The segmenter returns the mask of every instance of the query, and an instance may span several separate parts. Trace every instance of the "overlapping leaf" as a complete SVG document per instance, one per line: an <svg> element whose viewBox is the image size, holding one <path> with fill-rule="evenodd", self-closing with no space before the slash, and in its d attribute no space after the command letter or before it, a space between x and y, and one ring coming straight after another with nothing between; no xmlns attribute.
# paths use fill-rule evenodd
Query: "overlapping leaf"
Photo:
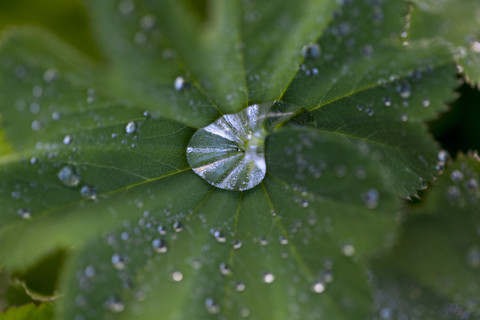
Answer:
<svg viewBox="0 0 480 320"><path fill-rule="evenodd" d="M399 242L392 252L375 265L379 290L377 297L380 312L387 313L392 317L407 316L420 319L477 319L480 313L478 306L479 288L478 270L480 266L480 244L478 235L480 214L478 181L480 174L480 166L478 156L462 157L462 158L451 164L444 174L435 184L432 191L428 193L425 203L412 210L412 214L406 222ZM405 279L400 281L394 279Z"/></svg>
<svg viewBox="0 0 480 320"><path fill-rule="evenodd" d="M332 319L364 319L370 314L370 291L366 276L357 261L391 242L399 206L398 198L411 195L436 173L437 149L421 123L443 110L445 101L452 99L456 83L449 53L440 44L420 42L403 47L397 37L402 28L403 2L393 1L365 3L347 2L332 15L334 1L307 1L301 5L279 0L274 9L262 1L212 1L207 22L200 21L178 1L91 1L88 5L109 65L105 67L93 65L47 35L34 31L13 32L4 42L0 54L0 89L2 129L14 152L0 159L1 241L0 259L10 268L21 268L57 247L74 247L76 252L64 274L58 317L83 319L118 318L187 319L197 317L312 319L322 316ZM196 128L208 124L223 113L236 112L251 103L278 100L274 108L301 110L301 117L278 125L267 139L267 177L260 186L242 193L214 189L190 170L185 158L186 145ZM316 40L320 48L320 55L302 54L302 47Z"/></svg>

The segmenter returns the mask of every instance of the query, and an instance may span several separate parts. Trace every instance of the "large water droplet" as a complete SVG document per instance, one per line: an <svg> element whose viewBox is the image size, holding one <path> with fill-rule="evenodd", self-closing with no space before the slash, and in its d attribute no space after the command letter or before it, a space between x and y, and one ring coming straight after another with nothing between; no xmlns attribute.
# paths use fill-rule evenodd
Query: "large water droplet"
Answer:
<svg viewBox="0 0 480 320"><path fill-rule="evenodd" d="M264 144L266 132L262 126L267 116L269 105L252 105L238 113L223 116L213 123L197 131L190 140L187 150L187 159L194 172L211 184L219 188L229 190L247 190L256 186L265 178L266 166L264 150Z"/></svg>

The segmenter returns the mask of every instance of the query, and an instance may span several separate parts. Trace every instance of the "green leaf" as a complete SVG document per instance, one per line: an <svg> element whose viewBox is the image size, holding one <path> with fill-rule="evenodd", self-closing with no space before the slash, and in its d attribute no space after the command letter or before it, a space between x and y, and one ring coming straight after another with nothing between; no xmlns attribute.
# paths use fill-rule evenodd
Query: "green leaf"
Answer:
<svg viewBox="0 0 480 320"><path fill-rule="evenodd" d="M53 319L53 311L51 303L44 303L37 307L33 304L29 304L9 309L6 313L0 313L0 319L3 320L48 320Z"/></svg>
<svg viewBox="0 0 480 320"><path fill-rule="evenodd" d="M477 154L460 158L453 162L426 195L426 202L413 208L404 226L398 242L391 252L378 263L375 271L379 274L380 286L389 289L379 295L378 299L383 300L382 308L389 307L392 316L409 310L417 310L417 316L423 319L447 319L459 319L463 316L478 317L480 313L477 302L480 292L479 280L480 256L480 243L478 235L480 223L479 191L480 163ZM392 305L392 300L403 301L411 306L410 308L396 307ZM443 314L438 313L434 310L441 310Z"/></svg>
<svg viewBox="0 0 480 320"><path fill-rule="evenodd" d="M467 81L473 84L480 84L480 32L478 26L480 23L480 5L478 1L472 0L452 0L442 1L420 0L413 0L413 8L410 19L410 30L408 30L408 37L414 39L438 37L444 40L452 46L457 52L457 57L461 72L465 75Z"/></svg>
<svg viewBox="0 0 480 320"><path fill-rule="evenodd" d="M58 318L103 319L119 318L172 319L250 317L284 319L366 319L370 315L372 295L363 265L367 257L391 245L401 206L400 198L411 196L436 174L438 148L423 124L445 110L445 102L453 99L457 81L451 52L440 43L419 41L403 47L398 38L406 8L402 2L391 0L383 4L346 1L337 11L335 1L306 1L300 5L289 1L276 1L274 8L260 1L211 1L205 22L197 17L180 1L88 1L97 36L109 62L99 67L49 35L36 30L13 30L3 41L0 51L0 85L1 125L14 153L0 158L0 243L0 260L10 270L24 269L55 249L74 249L61 277L60 290L64 295L57 305ZM225 191L211 186L191 170L186 157L188 143L198 128L206 126L225 113L237 112L256 102L271 102L265 147L266 177L258 186L243 192Z"/></svg>

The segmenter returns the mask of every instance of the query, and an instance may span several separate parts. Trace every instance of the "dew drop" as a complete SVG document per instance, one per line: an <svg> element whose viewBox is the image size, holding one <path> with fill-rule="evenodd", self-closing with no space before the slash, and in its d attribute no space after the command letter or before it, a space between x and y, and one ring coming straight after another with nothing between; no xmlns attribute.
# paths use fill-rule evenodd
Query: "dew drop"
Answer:
<svg viewBox="0 0 480 320"><path fill-rule="evenodd" d="M235 285L235 290L238 292L242 292L244 291L246 287L244 282L239 281L239 283L238 281Z"/></svg>
<svg viewBox="0 0 480 320"><path fill-rule="evenodd" d="M86 267L84 272L86 277L90 278L94 277L96 273L96 271L94 267L90 265Z"/></svg>
<svg viewBox="0 0 480 320"><path fill-rule="evenodd" d="M402 114L400 118L402 122L407 122L408 120L408 115L406 114Z"/></svg>
<svg viewBox="0 0 480 320"><path fill-rule="evenodd" d="M212 229L211 232L217 242L222 243L226 242L226 236L224 232L220 230L216 230Z"/></svg>
<svg viewBox="0 0 480 320"><path fill-rule="evenodd" d="M207 298L205 301L205 306L207 310L210 314L216 314L220 311L220 307L217 305L213 299L214 298Z"/></svg>
<svg viewBox="0 0 480 320"><path fill-rule="evenodd" d="M183 224L179 221L175 221L173 225L173 228L176 233L177 231L177 233L182 231L183 229Z"/></svg>
<svg viewBox="0 0 480 320"><path fill-rule="evenodd" d="M342 251L345 256L351 256L355 253L355 249L353 245L348 243L342 246Z"/></svg>
<svg viewBox="0 0 480 320"><path fill-rule="evenodd" d="M325 284L321 281L317 281L312 284L311 289L314 293L321 293L325 291Z"/></svg>
<svg viewBox="0 0 480 320"><path fill-rule="evenodd" d="M131 13L134 9L135 8L134 3L130 0L124 0L119 3L119 10L123 15L127 15Z"/></svg>
<svg viewBox="0 0 480 320"><path fill-rule="evenodd" d="M111 297L109 297L105 303L106 307L111 311L115 313L117 313L122 312L125 308L124 302L120 300L120 298L113 296Z"/></svg>
<svg viewBox="0 0 480 320"><path fill-rule="evenodd" d="M172 272L171 276L173 281L178 282L179 282L183 280L183 274L179 271L175 271L173 272Z"/></svg>
<svg viewBox="0 0 480 320"><path fill-rule="evenodd" d="M459 181L463 180L464 176L462 172L458 170L453 170L450 177L453 183L454 182L461 182Z"/></svg>
<svg viewBox="0 0 480 320"><path fill-rule="evenodd" d="M70 135L66 135L63 139L62 141L64 145L69 145L72 141L72 139Z"/></svg>
<svg viewBox="0 0 480 320"><path fill-rule="evenodd" d="M127 134L131 134L135 132L137 127L136 128L136 123L133 121L131 121L127 123L125 127L125 131Z"/></svg>
<svg viewBox="0 0 480 320"><path fill-rule="evenodd" d="M265 272L262 278L263 282L267 284L270 284L274 282L275 278L275 277L273 273L267 272L266 274Z"/></svg>
<svg viewBox="0 0 480 320"><path fill-rule="evenodd" d="M85 186L84 186L80 189L80 193L82 197L88 200L96 200L97 196L97 193L95 188L91 186L87 185Z"/></svg>
<svg viewBox="0 0 480 320"><path fill-rule="evenodd" d="M113 265L115 269L120 270L124 269L126 261L126 257L122 255L118 254L113 254L111 259L112 265Z"/></svg>
<svg viewBox="0 0 480 320"><path fill-rule="evenodd" d="M282 245L286 245L288 244L288 240L285 236L281 235L283 236L279 236L279 243Z"/></svg>
<svg viewBox="0 0 480 320"><path fill-rule="evenodd" d="M152 245L156 252L159 253L166 253L168 248L167 247L166 241L162 239L157 239L159 238L152 240Z"/></svg>
<svg viewBox="0 0 480 320"><path fill-rule="evenodd" d="M156 24L156 20L155 16L151 14L148 14L141 18L140 24L143 29L148 30L152 29L155 25Z"/></svg>
<svg viewBox="0 0 480 320"><path fill-rule="evenodd" d="M54 69L55 68L50 68L45 71L43 75L43 80L48 83L52 82L53 81L58 78L58 70Z"/></svg>
<svg viewBox="0 0 480 320"><path fill-rule="evenodd" d="M222 189L242 191L250 189L256 186L265 178L266 166L264 150L264 144L266 133L262 126L266 118L269 105L253 105L238 113L223 116L213 123L197 131L190 140L187 150L187 159L194 172L212 185Z"/></svg>
<svg viewBox="0 0 480 320"><path fill-rule="evenodd" d="M468 253L468 262L472 268L479 268L480 266L480 250L477 246L473 246L469 248Z"/></svg>
<svg viewBox="0 0 480 320"><path fill-rule="evenodd" d="M237 250L241 248L243 244L241 240L234 240L232 244L233 249Z"/></svg>
<svg viewBox="0 0 480 320"><path fill-rule="evenodd" d="M316 43L312 43L302 47L302 56L304 56L306 58L311 58L311 59L319 57L321 52L320 46Z"/></svg>
<svg viewBox="0 0 480 320"><path fill-rule="evenodd" d="M22 208L18 210L17 213L22 219L27 220L31 219L31 214L29 210L24 208Z"/></svg>
<svg viewBox="0 0 480 320"><path fill-rule="evenodd" d="M429 99L425 99L422 101L422 105L426 108L430 106L430 101Z"/></svg>
<svg viewBox="0 0 480 320"><path fill-rule="evenodd" d="M386 107L390 107L392 104L391 99L389 97L385 97L384 99L383 97L383 102Z"/></svg>
<svg viewBox="0 0 480 320"><path fill-rule="evenodd" d="M178 91L183 90L185 87L186 83L184 78L180 76L176 78L174 82L174 88Z"/></svg>
<svg viewBox="0 0 480 320"><path fill-rule="evenodd" d="M57 175L59 179L64 185L69 187L73 187L77 186L80 182L80 176L77 172L74 167L70 166L64 166L58 173ZM82 196L84 196L83 194L82 192Z"/></svg>
<svg viewBox="0 0 480 320"><path fill-rule="evenodd" d="M166 227L163 225L159 225L157 228L157 232L161 235L165 235L167 231Z"/></svg>
<svg viewBox="0 0 480 320"><path fill-rule="evenodd" d="M222 275L231 275L232 272L230 266L227 264L222 262L221 264L220 262L219 269Z"/></svg>

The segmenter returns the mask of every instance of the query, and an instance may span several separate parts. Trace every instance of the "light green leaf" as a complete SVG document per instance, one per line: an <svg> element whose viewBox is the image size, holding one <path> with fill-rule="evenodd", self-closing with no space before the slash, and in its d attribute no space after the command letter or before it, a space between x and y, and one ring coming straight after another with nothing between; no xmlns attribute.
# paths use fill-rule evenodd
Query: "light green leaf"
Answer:
<svg viewBox="0 0 480 320"><path fill-rule="evenodd" d="M401 205L399 199L413 194L436 174L438 147L425 130L424 121L434 118L454 96L455 70L450 52L439 43L420 41L404 47L396 36L401 32L404 3L392 0L383 4L345 1L337 11L335 1L277 2L272 6L260 1L211 1L206 21L197 19L181 1L88 1L97 35L109 65L97 66L45 33L33 30L12 31L0 48L0 96L2 128L15 153L0 158L0 243L0 260L10 270L23 269L56 248L72 249L72 257L62 276L58 318L101 319L163 318L174 319L241 317L288 319L367 319L372 309L370 288L362 263L371 255L391 245ZM186 158L187 146L196 129L208 125L223 114L239 111L255 102L272 102L265 128L266 177L259 185L242 193L214 188L191 170Z"/></svg>
<svg viewBox="0 0 480 320"><path fill-rule="evenodd" d="M404 226L398 243L390 254L383 258L376 268L379 278L380 287L389 288L377 298L385 302L382 307L389 307L392 314L400 314L404 308L393 306L391 299L400 300L411 305L411 310L417 310L417 317L424 319L436 319L442 314L436 310L442 310L443 319L460 319L468 314L471 319L476 319L480 314L478 303L480 292L479 278L480 258L480 241L478 236L480 223L480 193L478 185L480 174L480 162L477 155L461 157L449 165L447 169L426 195L426 201L413 209ZM432 301L442 301L432 306ZM407 279L408 286L402 279Z"/></svg>
<svg viewBox="0 0 480 320"><path fill-rule="evenodd" d="M0 313L0 319L3 320L49 320L53 318L53 314L52 305L49 303L44 303L37 307L33 304L29 304L18 307L11 308L6 313Z"/></svg>

